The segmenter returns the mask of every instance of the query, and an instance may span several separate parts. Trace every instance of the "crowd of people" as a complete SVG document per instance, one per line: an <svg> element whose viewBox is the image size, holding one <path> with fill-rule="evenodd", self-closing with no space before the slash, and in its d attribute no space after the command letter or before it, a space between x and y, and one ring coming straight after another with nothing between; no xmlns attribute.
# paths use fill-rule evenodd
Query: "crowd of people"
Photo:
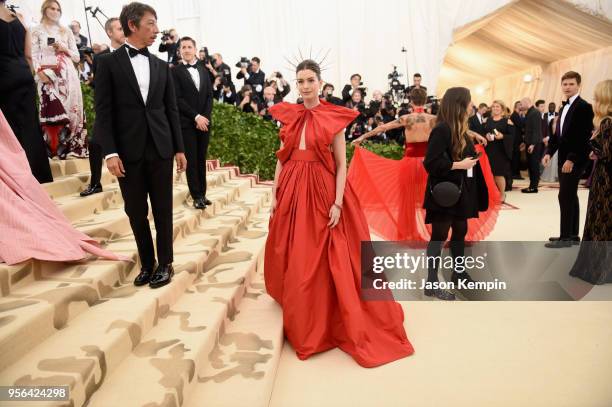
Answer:
<svg viewBox="0 0 612 407"><path fill-rule="evenodd" d="M514 104L513 113L501 99L474 107L469 89L458 87L448 89L439 103L428 96L418 73L406 91L407 104L395 106L390 95L374 89L370 103L365 102L367 90L360 74L353 74L339 97L334 96L334 85L322 82L320 65L309 59L296 66L296 84L300 97L296 104L283 102L290 91L290 83L277 71L266 77L258 57L240 59L236 79L244 82L238 93L230 69L219 53L211 55L190 36L179 37L175 29L164 32L159 51L169 53L165 62L148 52L159 33L155 9L137 1L124 6L119 17L109 19L105 26L110 46L93 45L90 53L77 21L65 28L60 24L61 6L57 0L43 1L41 23L28 31L13 12L0 0L0 33L9 40L0 42L0 60L5 68L0 80L1 127L8 137L15 135L26 153L14 155L12 163L1 163L2 193L9 197L23 196L12 174L26 158L38 182L51 182L48 158L90 157L91 179L83 197L103 191L100 179L103 162L118 181L138 251L141 268L133 283L157 288L170 283L173 275L172 183L174 165L179 173L185 171L194 208L203 209L211 203L206 196L206 160L214 99L283 125L273 190L269 237L265 252L266 288L284 308L285 331L301 359L338 345L364 366L376 366L409 355L414 351L402 326L403 312L394 301L364 303L358 296L360 242L369 240L369 227L380 227L384 237L428 241L427 255L437 257L450 233L452 257L463 256L466 239L481 240L490 232L505 193L520 174L522 153L525 157L531 183L523 193L538 193L542 165L547 168L556 157L559 178L560 236L551 238L546 247L563 249L579 242L578 182L590 163L594 162L583 240L612 241L611 166L612 80L605 80L596 86L593 107L580 97L581 75L570 70L560 78L565 100L556 112L556 104L524 98ZM612 282L608 253L585 245L571 274L594 284ZM394 163L376 159L358 147L349 171L346 162L346 141L357 145L370 137L382 143L392 139L405 145L405 159ZM88 143L79 77L94 88L96 118L93 137ZM455 295L437 286L439 268L430 266L424 295L452 301ZM372 218L370 208L380 209L394 198L403 209L389 221ZM13 199L10 206L26 206L33 225L39 225L41 202ZM111 258L119 258L93 248L83 235L74 235L84 250ZM473 281L466 271L453 270L452 281ZM311 323L323 333L314 339L301 328ZM150 202L156 229L155 251L148 216ZM56 210L53 216L66 228L67 221ZM398 182L390 187L381 169ZM36 200L53 203L39 191ZM11 260L6 250L0 252L0 260ZM359 340L366 331L372 341ZM35 238L28 243L36 253ZM352 312L340 312L336 304ZM2 241L7 248L15 243Z"/></svg>

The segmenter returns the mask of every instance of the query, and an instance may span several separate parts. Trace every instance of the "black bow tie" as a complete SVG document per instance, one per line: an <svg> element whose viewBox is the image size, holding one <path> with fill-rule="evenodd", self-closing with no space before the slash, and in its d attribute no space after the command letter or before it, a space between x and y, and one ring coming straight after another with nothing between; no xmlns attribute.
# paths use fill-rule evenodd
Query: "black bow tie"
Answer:
<svg viewBox="0 0 612 407"><path fill-rule="evenodd" d="M193 65L187 64L185 64L186 68L190 69L189 68L197 69L197 64L194 63Z"/></svg>
<svg viewBox="0 0 612 407"><path fill-rule="evenodd" d="M565 101L562 101L562 106L564 106L568 104L569 104L569 99Z"/></svg>
<svg viewBox="0 0 612 407"><path fill-rule="evenodd" d="M133 58L139 54L140 54L148 58L150 55L148 48L136 49L128 46L129 57Z"/></svg>

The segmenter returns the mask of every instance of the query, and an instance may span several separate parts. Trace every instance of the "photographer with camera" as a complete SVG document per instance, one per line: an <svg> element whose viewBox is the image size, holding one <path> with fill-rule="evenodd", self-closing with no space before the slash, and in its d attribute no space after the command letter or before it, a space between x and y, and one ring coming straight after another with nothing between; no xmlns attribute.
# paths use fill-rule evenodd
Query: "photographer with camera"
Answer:
<svg viewBox="0 0 612 407"><path fill-rule="evenodd" d="M265 84L265 73L260 70L260 59L257 57L253 57L250 61L243 57L236 65L240 70L237 75L237 79L244 79L244 85L251 85L254 95L257 95L259 100L263 100L263 91Z"/></svg>
<svg viewBox="0 0 612 407"><path fill-rule="evenodd" d="M245 113L258 113L258 101L260 100L255 93L251 85L244 85L238 95L238 105L239 109Z"/></svg>
<svg viewBox="0 0 612 407"><path fill-rule="evenodd" d="M350 79L351 84L346 84L342 91L342 97L345 104L351 101L352 96L355 90L359 90L361 95L362 101L365 97L367 88L363 87L362 78L360 74L353 74Z"/></svg>
<svg viewBox="0 0 612 407"><path fill-rule="evenodd" d="M282 102L282 100L278 100L277 95L277 90L271 86L267 86L264 90L264 99L258 105L259 115L265 120L273 121L273 117L269 114L268 109L278 103Z"/></svg>
<svg viewBox="0 0 612 407"><path fill-rule="evenodd" d="M228 78L219 75L215 77L213 84L213 98L221 103L236 105L236 95L235 90L232 84L230 83Z"/></svg>
<svg viewBox="0 0 612 407"><path fill-rule="evenodd" d="M355 119L355 120L348 125L345 132L345 139L348 141L359 137L367 132L368 119L367 115L367 111L360 88L356 88L352 93L351 98L346 104L346 108L352 109L361 113Z"/></svg>
<svg viewBox="0 0 612 407"><path fill-rule="evenodd" d="M282 76L279 72L273 72L270 78L266 81L268 86L273 88L275 93L274 102L278 103L282 102L284 98L289 94L291 89L289 84ZM265 94L265 88L264 91Z"/></svg>
<svg viewBox="0 0 612 407"><path fill-rule="evenodd" d="M180 37L175 29L171 29L162 31L161 43L158 49L159 52L168 52L167 61L171 66L176 66L180 61L180 56L178 51L180 48Z"/></svg>
<svg viewBox="0 0 612 407"><path fill-rule="evenodd" d="M340 98L333 96L334 89L335 89L333 85L330 83L326 83L323 87L322 91L321 98L325 99L326 101L339 106L343 106L346 104Z"/></svg>

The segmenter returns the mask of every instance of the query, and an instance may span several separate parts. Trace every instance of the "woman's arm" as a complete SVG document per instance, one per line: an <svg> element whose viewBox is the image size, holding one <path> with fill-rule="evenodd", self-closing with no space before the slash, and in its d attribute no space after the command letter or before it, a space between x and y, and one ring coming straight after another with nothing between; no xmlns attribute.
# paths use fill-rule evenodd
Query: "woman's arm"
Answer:
<svg viewBox="0 0 612 407"><path fill-rule="evenodd" d="M271 207L270 214L271 218L274 214L274 213L276 206L276 194L278 183L278 179L282 170L283 165L279 159L277 159L277 160L274 177L272 193ZM283 143L281 139L280 148L282 149L283 147Z"/></svg>
<svg viewBox="0 0 612 407"><path fill-rule="evenodd" d="M78 63L80 61L80 57L79 52L76 46L76 42L74 37L68 28L67 43L68 44L67 51L67 55L71 58L74 63Z"/></svg>
<svg viewBox="0 0 612 407"><path fill-rule="evenodd" d="M339 223L342 207L347 174L346 153L346 146L343 132L340 132L334 137L332 146L336 167L336 187L335 200L329 211L330 220L328 225L331 229Z"/></svg>
<svg viewBox="0 0 612 407"><path fill-rule="evenodd" d="M410 128L412 123L406 115L388 123L379 126L364 134L360 137L354 140L351 144L359 144L367 139L383 132L397 128L403 127Z"/></svg>

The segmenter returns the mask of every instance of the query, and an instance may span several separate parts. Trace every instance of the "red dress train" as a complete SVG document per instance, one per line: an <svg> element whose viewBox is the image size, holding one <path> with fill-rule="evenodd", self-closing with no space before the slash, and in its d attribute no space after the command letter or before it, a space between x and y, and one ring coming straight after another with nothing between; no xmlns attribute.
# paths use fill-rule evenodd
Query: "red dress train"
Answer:
<svg viewBox="0 0 612 407"><path fill-rule="evenodd" d="M422 163L427 149L427 142L407 143L404 157L400 160L388 159L377 155L361 147L357 147L349 168L348 178L358 198L372 232L388 241L406 241L425 242L430 240L431 232L431 225L425 224L425 210L423 204L427 179L427 173ZM480 145L475 145L476 150L484 153L479 160L489 194L489 205L487 210L479 213L479 218L468 218L468 231L465 241L481 241L494 229L501 203L501 196L497 188L484 147Z"/></svg>
<svg viewBox="0 0 612 407"><path fill-rule="evenodd" d="M265 279L267 291L282 307L285 334L300 359L305 359L316 353L338 347L349 354L363 367L374 367L411 355L414 351L406 335L403 325L404 314L400 305L394 301L364 301L360 300L361 274L360 259L361 241L370 241L368 226L350 182L346 184L340 223L331 230L327 225L329 218L328 213L335 200L335 161L329 148L335 135L354 119L357 112L322 101L310 110L301 105L282 103L270 108L270 113L284 125L279 134L285 145L276 153L283 166L277 185L277 207L270 221L265 253ZM305 125L306 150L299 150L301 133Z"/></svg>

